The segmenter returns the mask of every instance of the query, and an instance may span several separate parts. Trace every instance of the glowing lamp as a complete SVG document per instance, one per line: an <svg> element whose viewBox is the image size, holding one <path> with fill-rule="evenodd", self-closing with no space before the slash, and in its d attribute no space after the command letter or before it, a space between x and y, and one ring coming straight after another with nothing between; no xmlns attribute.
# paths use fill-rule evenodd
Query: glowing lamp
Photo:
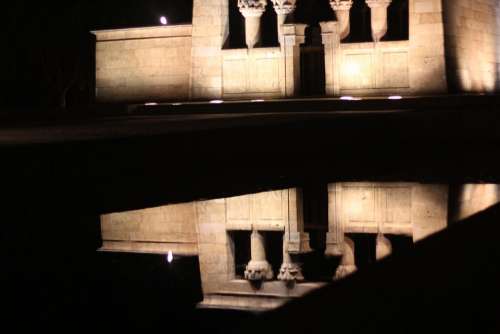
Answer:
<svg viewBox="0 0 500 334"><path fill-rule="evenodd" d="M173 261L173 254L171 250L169 250L167 256L167 262L170 263Z"/></svg>
<svg viewBox="0 0 500 334"><path fill-rule="evenodd" d="M160 19L160 23L163 25L167 25L168 23L168 21L166 17L165 16L161 16Z"/></svg>

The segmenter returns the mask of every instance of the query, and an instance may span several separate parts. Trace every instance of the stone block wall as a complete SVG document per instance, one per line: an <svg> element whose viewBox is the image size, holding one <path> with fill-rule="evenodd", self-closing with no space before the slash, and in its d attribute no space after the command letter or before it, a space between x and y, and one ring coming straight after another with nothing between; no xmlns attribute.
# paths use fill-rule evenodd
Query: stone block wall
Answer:
<svg viewBox="0 0 500 334"><path fill-rule="evenodd" d="M459 187L457 201L457 210L456 217L453 217L455 221L465 219L500 202L500 184L466 184Z"/></svg>
<svg viewBox="0 0 500 334"><path fill-rule="evenodd" d="M188 255L194 255L198 254L197 214L196 207L193 203L187 203L116 213L106 214L101 216L101 233L103 244L101 250L106 251L116 251L133 252L156 253L165 254L171 251L175 254Z"/></svg>
<svg viewBox="0 0 500 334"><path fill-rule="evenodd" d="M344 183L330 184L328 188L329 204L329 232L327 236L328 247L333 254L342 241L344 233L359 233L403 235L411 237L417 241L446 228L448 224L448 186L444 185L408 183L388 183L355 182L351 183Z"/></svg>
<svg viewBox="0 0 500 334"><path fill-rule="evenodd" d="M258 98L281 97L284 90L284 79L279 75L284 72L284 65L281 51L279 47L273 48L234 49L222 50L223 60L223 96L225 99Z"/></svg>
<svg viewBox="0 0 500 334"><path fill-rule="evenodd" d="M109 30L93 32L96 36L96 101L101 102L129 102L140 101L185 100L189 98L190 88L192 29L191 25L180 25L176 26L168 26Z"/></svg>
<svg viewBox="0 0 500 334"><path fill-rule="evenodd" d="M390 42L380 42L375 46L372 42L364 43L349 43L340 45L341 60L340 81L340 91L341 95L374 95L387 94L391 95L400 94L402 95L410 93L409 62L409 52L408 41L394 41Z"/></svg>
<svg viewBox="0 0 500 334"><path fill-rule="evenodd" d="M410 85L411 89L414 94L433 94L446 93L448 89L446 75L445 50L442 0L409 0L409 35L410 40L409 61L410 65L409 72Z"/></svg>
<svg viewBox="0 0 500 334"><path fill-rule="evenodd" d="M192 49L191 92L190 97L195 100L205 100L222 98L222 48L229 34L228 0L193 0L193 17L192 22L193 26Z"/></svg>
<svg viewBox="0 0 500 334"><path fill-rule="evenodd" d="M234 245L231 239L226 232L226 199L216 199L218 200L201 201L196 204L197 218L198 241L200 269L203 293L207 293L217 291L221 285L234 278Z"/></svg>
<svg viewBox="0 0 500 334"><path fill-rule="evenodd" d="M500 85L499 71L500 67L500 2L496 0L444 0L445 20L446 52L448 77L452 90L459 92L492 92L499 89Z"/></svg>

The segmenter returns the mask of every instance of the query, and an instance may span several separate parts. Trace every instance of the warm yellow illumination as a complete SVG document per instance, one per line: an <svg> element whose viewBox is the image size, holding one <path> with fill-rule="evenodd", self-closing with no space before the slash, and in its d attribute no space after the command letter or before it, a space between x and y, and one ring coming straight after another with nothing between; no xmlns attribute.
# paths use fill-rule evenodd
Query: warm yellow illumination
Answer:
<svg viewBox="0 0 500 334"><path fill-rule="evenodd" d="M359 101L363 99L359 97L347 96L343 96L339 98L342 100L351 101Z"/></svg>
<svg viewBox="0 0 500 334"><path fill-rule="evenodd" d="M348 75L359 75L360 71L359 65L355 63L350 62L345 65L345 73Z"/></svg>

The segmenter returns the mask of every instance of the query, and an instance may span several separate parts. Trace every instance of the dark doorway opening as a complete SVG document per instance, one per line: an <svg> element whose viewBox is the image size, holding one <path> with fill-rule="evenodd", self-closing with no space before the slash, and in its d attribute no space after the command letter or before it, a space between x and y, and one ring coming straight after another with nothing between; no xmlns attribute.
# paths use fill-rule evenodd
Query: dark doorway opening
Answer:
<svg viewBox="0 0 500 334"><path fill-rule="evenodd" d="M321 96L325 94L325 67L324 48L321 37L321 31L320 26L316 25L307 27L305 32L306 36L305 43L301 47L301 53L300 57L301 67L301 95L306 96Z"/></svg>
<svg viewBox="0 0 500 334"><path fill-rule="evenodd" d="M235 279L243 279L246 266L250 260L251 256L250 250L250 231L232 231L228 233L232 239L234 248L235 274Z"/></svg>
<svg viewBox="0 0 500 334"><path fill-rule="evenodd" d="M376 234L357 233L355 234L350 234L348 235L353 241L355 245L355 263L357 268L360 269L364 268L373 264L376 262Z"/></svg>
<svg viewBox="0 0 500 334"><path fill-rule="evenodd" d="M262 233L264 234L265 238L266 255L267 261L271 264L274 274L275 279L279 272L283 259L283 232L277 232L267 231Z"/></svg>

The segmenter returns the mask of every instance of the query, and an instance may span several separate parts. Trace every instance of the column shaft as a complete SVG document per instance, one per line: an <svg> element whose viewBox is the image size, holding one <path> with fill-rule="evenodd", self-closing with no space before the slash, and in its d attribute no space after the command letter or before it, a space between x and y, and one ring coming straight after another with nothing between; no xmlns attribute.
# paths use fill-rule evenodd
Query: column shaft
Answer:
<svg viewBox="0 0 500 334"><path fill-rule="evenodd" d="M270 280L273 276L273 272L270 264L266 261L265 240L264 235L260 232L254 229L251 234L251 259L246 268L244 275L247 280L253 281Z"/></svg>
<svg viewBox="0 0 500 334"><path fill-rule="evenodd" d="M349 35L350 31L350 10L352 6L353 2L352 0L330 0L330 4L336 15L339 26L340 39L343 40Z"/></svg>
<svg viewBox="0 0 500 334"><path fill-rule="evenodd" d="M245 19L245 28L246 46L250 49L258 45L261 41L261 18L265 10L267 4L267 0L238 0L238 6L241 12Z"/></svg>
<svg viewBox="0 0 500 334"><path fill-rule="evenodd" d="M393 0L366 0L366 4L370 7L371 13L371 23L372 37L374 42L378 42L384 37L387 32L388 27L387 16L387 9L390 4Z"/></svg>

